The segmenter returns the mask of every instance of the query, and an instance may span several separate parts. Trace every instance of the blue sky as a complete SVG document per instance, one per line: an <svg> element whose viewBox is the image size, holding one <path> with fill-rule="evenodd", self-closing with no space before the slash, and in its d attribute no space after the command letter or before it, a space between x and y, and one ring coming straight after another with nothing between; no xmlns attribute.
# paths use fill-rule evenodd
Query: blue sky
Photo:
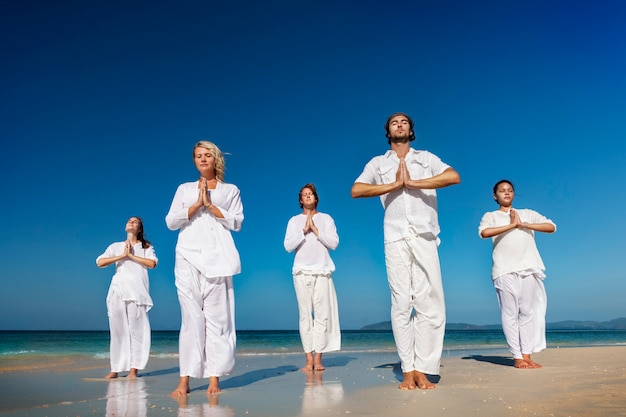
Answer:
<svg viewBox="0 0 626 417"><path fill-rule="evenodd" d="M2 191L0 210L0 329L107 329L105 298L113 268L97 269L95 259L109 243L125 239L124 226L129 215L141 216L161 262L150 274L154 308L149 315L154 329L179 329L180 317L173 276L175 236L163 222L177 185L197 178L190 154L197 139L213 140L227 154L226 180L240 187L246 220L236 237L244 272L235 278L237 325L239 329L297 329L297 310L291 275L292 255L283 251L283 238L288 218L299 212L297 192L305 182L317 184L321 209L334 217L341 240L333 254L342 328L349 329L389 319L390 305L382 246L382 208L378 199L350 199L350 187L369 159L388 150L383 125L388 114L407 111L416 122L414 147L433 151L460 173L463 183L440 191L441 259L449 322L499 323L499 311L490 278L491 242L477 238L477 227L483 213L496 208L490 193L494 182L506 177L516 184L515 207L535 209L558 223L557 233L536 238L547 268L548 320L607 320L626 316L626 247L622 239L626 223L619 207L625 206L626 70L626 4L620 1L573 2L569 1L263 1L228 0L175 2L15 1L0 2L0 116Z"/></svg>

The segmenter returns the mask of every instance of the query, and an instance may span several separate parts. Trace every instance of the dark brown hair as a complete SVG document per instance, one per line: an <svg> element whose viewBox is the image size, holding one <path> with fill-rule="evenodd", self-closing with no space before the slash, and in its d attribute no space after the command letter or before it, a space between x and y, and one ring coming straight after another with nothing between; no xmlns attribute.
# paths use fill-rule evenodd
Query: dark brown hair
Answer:
<svg viewBox="0 0 626 417"><path fill-rule="evenodd" d="M145 238L143 221L140 217L136 216L132 216L128 219L133 218L135 218L139 220L139 230L137 234L137 239L142 242L142 248L145 249L149 248L152 244Z"/></svg>
<svg viewBox="0 0 626 417"><path fill-rule="evenodd" d="M318 193L317 193L315 185L312 183L308 183L302 187L299 192L299 196L298 199L300 207L301 208L303 208L303 205L301 201L302 197L302 193L306 188L310 189L315 198L315 208L317 208L319 201Z"/></svg>
<svg viewBox="0 0 626 417"><path fill-rule="evenodd" d="M392 143L391 142L389 127L391 121L394 117L401 116L405 117L408 121L410 126L410 130L409 141L414 141L415 139L414 128L414 123L410 116L409 117L406 113L400 112L396 112L389 116L386 122L384 127L386 132L386 136L388 139L388 144Z"/></svg>
<svg viewBox="0 0 626 417"><path fill-rule="evenodd" d="M503 183L507 183L511 185L511 189L512 188L514 192L515 190L514 184L510 181L506 179L502 179L496 183L493 188L493 192L494 196L497 192L497 189L499 185Z"/></svg>

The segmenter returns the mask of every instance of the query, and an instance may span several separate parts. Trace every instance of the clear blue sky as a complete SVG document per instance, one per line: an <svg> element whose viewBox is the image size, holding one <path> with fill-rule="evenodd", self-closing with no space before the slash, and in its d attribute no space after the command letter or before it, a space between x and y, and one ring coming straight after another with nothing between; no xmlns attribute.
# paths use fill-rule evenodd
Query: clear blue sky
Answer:
<svg viewBox="0 0 626 417"><path fill-rule="evenodd" d="M320 195L319 209L334 216L341 241L333 255L342 327L347 330L389 319L390 304L383 257L382 208L378 199L350 199L350 187L368 160L388 149L383 127L386 117L397 110L411 114L416 122L414 147L432 151L460 172L462 184L439 191L442 266L449 322L499 323L499 311L490 278L491 241L478 239L477 227L483 213L497 208L491 197L492 184L505 176L516 184L515 207L535 209L558 223L557 233L536 238L547 268L548 320L606 320L626 316L626 246L623 241L626 170L626 3L619 1L325 1L9 1L0 3L0 115L2 194L0 209L0 329L107 329L105 297L114 268L97 269L95 259L109 243L125 239L124 226L129 215L141 216L161 262L150 274L154 308L150 314L153 329L179 329L180 316L173 275L175 234L163 222L177 185L197 178L190 151L198 139L212 140L228 153L226 179L241 188L245 217L242 231L235 235L244 270L235 280L237 329L297 329L297 310L291 275L292 256L282 249L287 219L298 212L297 192L304 183L315 182Z"/></svg>

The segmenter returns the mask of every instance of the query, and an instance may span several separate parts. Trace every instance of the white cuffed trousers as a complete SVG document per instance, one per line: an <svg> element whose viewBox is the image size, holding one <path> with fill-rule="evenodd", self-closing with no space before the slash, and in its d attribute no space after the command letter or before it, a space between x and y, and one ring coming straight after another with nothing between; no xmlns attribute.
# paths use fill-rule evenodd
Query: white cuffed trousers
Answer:
<svg viewBox="0 0 626 417"><path fill-rule="evenodd" d="M430 233L424 235L413 235L401 240L385 244L385 258L389 285L391 293L391 321L393 333L403 373L415 371L438 376L439 372L445 329L445 302L438 253L438 238Z"/></svg>
<svg viewBox="0 0 626 417"><path fill-rule="evenodd" d="M341 342L337 298L332 276L328 273L297 272L293 277L299 312L299 330L304 353L313 352L322 353L340 350Z"/></svg>
<svg viewBox="0 0 626 417"><path fill-rule="evenodd" d="M224 277L207 278L181 256L177 255L175 265L175 280L181 311L181 327L179 337L179 354L180 376L187 376L197 378L220 377L231 372L235 364L236 339L234 309L234 293L232 281L232 276Z"/></svg>
<svg viewBox="0 0 626 417"><path fill-rule="evenodd" d="M545 276L542 272L528 273L521 273L515 272L500 277L493 281L501 313L501 318L503 330L510 351L515 359L523 359L522 354L530 354L538 352L546 348L545 323L545 317L547 309L547 297L543 280Z"/></svg>
<svg viewBox="0 0 626 417"><path fill-rule="evenodd" d="M146 306L141 306L131 301L124 301L119 293L113 290L106 300L110 331L110 356L111 372L125 372L133 368L140 370L145 370L149 357L151 342L151 330Z"/></svg>

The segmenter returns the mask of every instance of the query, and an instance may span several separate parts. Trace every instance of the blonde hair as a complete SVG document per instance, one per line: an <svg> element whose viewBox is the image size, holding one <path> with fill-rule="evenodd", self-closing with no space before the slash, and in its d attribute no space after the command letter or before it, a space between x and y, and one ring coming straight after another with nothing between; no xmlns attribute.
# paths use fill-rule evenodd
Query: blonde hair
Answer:
<svg viewBox="0 0 626 417"><path fill-rule="evenodd" d="M215 144L209 141L203 140L195 143L191 156L195 158L195 150L199 147L209 150L209 151L215 160L215 175L218 181L224 182L225 164L225 160L221 151Z"/></svg>

